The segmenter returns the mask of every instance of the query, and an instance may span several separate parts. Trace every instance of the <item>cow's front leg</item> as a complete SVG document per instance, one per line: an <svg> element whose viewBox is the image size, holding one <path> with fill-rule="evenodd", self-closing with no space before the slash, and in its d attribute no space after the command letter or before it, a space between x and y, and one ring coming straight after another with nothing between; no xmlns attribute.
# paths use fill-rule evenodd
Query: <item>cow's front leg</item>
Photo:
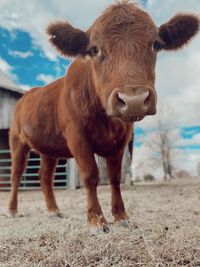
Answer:
<svg viewBox="0 0 200 267"><path fill-rule="evenodd" d="M117 157L110 157L106 159L107 169L108 174L111 186L112 197L111 201L112 209L112 213L114 217L115 222L123 221L122 222L122 224L125 220L125 223L128 219L128 216L125 210L124 203L122 199L120 185L121 175L122 155L118 155Z"/></svg>
<svg viewBox="0 0 200 267"><path fill-rule="evenodd" d="M88 220L91 225L98 226L102 226L105 231L107 230L107 222L104 216L100 205L98 200L97 193L97 188L99 181L99 175L97 166L95 161L94 156L87 157L89 156L85 154L85 158L78 159L76 158L78 164L79 172L86 190L87 196L87 212Z"/></svg>
<svg viewBox="0 0 200 267"><path fill-rule="evenodd" d="M103 214L97 195L97 186L99 182L99 175L97 165L95 160L94 155L91 150L90 145L84 140L83 139L79 141L72 139L68 143L70 150L74 157L78 165L78 168L80 176L86 190L87 198L87 213L89 224L95 226L102 226L105 231L107 230L107 222Z"/></svg>
<svg viewBox="0 0 200 267"><path fill-rule="evenodd" d="M86 163L82 166L79 165L79 169L80 175L82 178L83 183L85 187L87 195L87 212L88 220L91 225L107 225L107 222L104 216L98 200L97 193L97 186L99 182L99 177L98 170L96 164L96 162L91 162L89 159L90 166L87 166Z"/></svg>

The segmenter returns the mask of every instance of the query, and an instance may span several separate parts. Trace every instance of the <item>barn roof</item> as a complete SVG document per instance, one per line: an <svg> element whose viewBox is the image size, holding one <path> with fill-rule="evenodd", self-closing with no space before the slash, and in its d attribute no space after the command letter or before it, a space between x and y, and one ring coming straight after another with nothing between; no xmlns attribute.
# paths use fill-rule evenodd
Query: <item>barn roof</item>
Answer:
<svg viewBox="0 0 200 267"><path fill-rule="evenodd" d="M25 92L24 90L19 88L19 86L18 86L4 73L0 70L0 88L3 88L10 91L16 92L22 94Z"/></svg>

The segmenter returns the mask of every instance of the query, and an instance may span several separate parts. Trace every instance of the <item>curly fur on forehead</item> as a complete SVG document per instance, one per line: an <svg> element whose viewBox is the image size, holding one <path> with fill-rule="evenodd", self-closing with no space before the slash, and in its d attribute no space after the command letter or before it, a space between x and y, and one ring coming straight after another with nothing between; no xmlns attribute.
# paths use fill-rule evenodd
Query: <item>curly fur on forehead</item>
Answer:
<svg viewBox="0 0 200 267"><path fill-rule="evenodd" d="M94 24L90 27L89 31L91 34L91 40L96 37L102 39L104 43L107 47L110 53L112 52L119 54L119 50L123 52L124 57L126 53L128 58L132 52L136 49L138 50L141 46L147 46L151 39L154 38L157 32L157 28L149 14L144 11L138 7L136 3L132 3L131 1L118 1L106 8L100 17L95 20Z"/></svg>
<svg viewBox="0 0 200 267"><path fill-rule="evenodd" d="M100 17L96 19L94 23L91 27L91 29L95 28L94 29L103 33L104 32L108 32L113 29L115 28L117 29L120 25L124 25L129 24L131 23L140 28L142 26L146 27L147 25L154 26L155 26L150 16L144 11L138 7L136 3L133 3L128 0L120 0L122 1L117 1L113 4L106 8Z"/></svg>
<svg viewBox="0 0 200 267"><path fill-rule="evenodd" d="M117 4L126 4L132 2L129 0L115 0L114 3Z"/></svg>

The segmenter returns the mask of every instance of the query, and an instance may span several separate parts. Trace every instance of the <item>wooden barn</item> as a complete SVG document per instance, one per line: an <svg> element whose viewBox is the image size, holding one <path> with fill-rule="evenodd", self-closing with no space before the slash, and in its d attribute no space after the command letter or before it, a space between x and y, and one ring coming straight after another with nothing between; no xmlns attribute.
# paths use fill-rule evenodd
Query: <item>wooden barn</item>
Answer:
<svg viewBox="0 0 200 267"><path fill-rule="evenodd" d="M12 118L12 116L16 103L20 97L21 97L24 92L24 91L18 88L4 73L0 71L0 149L7 149L9 148L8 141L8 133Z"/></svg>
<svg viewBox="0 0 200 267"><path fill-rule="evenodd" d="M9 147L8 136L10 124L11 124L12 116L16 103L23 93L23 91L18 88L4 73L0 71L0 188L5 188L9 187L8 179L10 174L10 160Z"/></svg>

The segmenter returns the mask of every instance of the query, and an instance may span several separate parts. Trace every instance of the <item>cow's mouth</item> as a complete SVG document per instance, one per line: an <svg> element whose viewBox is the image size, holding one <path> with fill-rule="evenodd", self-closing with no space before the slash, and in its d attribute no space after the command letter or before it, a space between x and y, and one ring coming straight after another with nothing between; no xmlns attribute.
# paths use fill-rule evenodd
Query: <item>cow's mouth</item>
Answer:
<svg viewBox="0 0 200 267"><path fill-rule="evenodd" d="M120 119L124 120L122 121L133 122L138 122L142 120L145 116L121 116Z"/></svg>
<svg viewBox="0 0 200 267"><path fill-rule="evenodd" d="M145 116L146 115L140 116L117 116L109 115L110 118L117 118L122 120L126 122L138 122L142 120Z"/></svg>

